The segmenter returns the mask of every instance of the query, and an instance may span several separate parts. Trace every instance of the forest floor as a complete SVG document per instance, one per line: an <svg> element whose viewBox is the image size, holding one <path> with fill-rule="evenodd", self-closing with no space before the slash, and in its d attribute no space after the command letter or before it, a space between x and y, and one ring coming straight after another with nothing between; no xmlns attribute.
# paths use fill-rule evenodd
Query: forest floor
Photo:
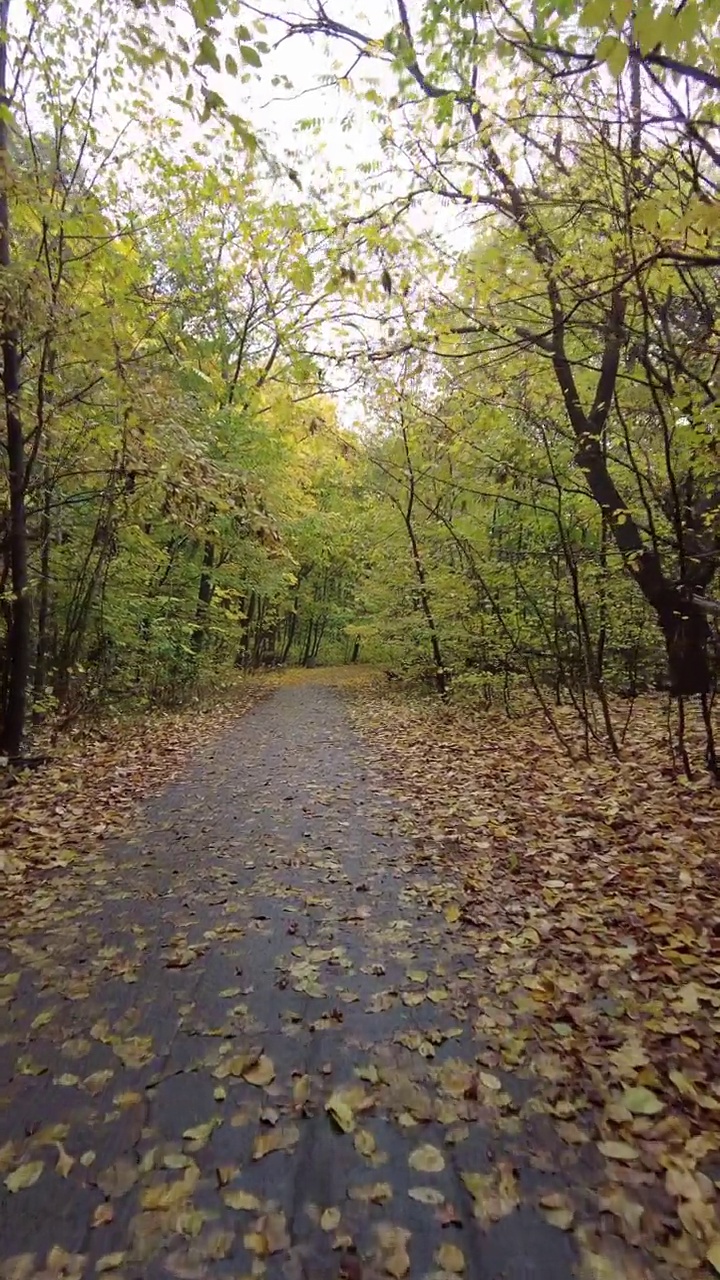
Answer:
<svg viewBox="0 0 720 1280"><path fill-rule="evenodd" d="M386 695L362 672L354 680L323 671L285 678L242 716L220 723L181 716L118 748L95 738L4 796L5 831L15 846L7 856L0 1037L0 1278L111 1276L112 1280L274 1277L320 1280L467 1276L475 1280L629 1280L714 1275L720 1268L720 1226L716 1220L720 1098L715 1042L720 1016L720 954L714 928L720 865L720 809L712 788L677 784L646 763L570 765L541 725L470 716Z"/></svg>

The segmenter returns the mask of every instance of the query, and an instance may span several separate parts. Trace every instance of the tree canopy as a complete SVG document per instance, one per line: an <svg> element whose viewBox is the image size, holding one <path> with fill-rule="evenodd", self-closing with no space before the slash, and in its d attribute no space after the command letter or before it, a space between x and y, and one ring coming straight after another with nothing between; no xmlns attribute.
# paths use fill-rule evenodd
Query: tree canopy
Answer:
<svg viewBox="0 0 720 1280"><path fill-rule="evenodd" d="M395 0L366 24L340 3L260 4L137 4L133 13L99 0L78 11L62 2L14 13L5 0L0 61L0 253L5 434L1 523L3 751L19 756L30 720L101 705L180 700L228 672L267 664L368 659L428 680L441 694L506 706L531 693L563 736L554 708L569 703L585 740L619 750L624 706L651 688L667 688L679 705L681 755L686 700L697 706L715 770L711 707L717 671L715 580L720 556L720 499L716 376L718 288L717 14L711 4L523 4ZM328 120L306 110L287 75L287 49L319 66L320 100L343 98L342 133L373 141L351 169L328 162ZM293 136L277 142L256 104L267 90L298 104Z"/></svg>

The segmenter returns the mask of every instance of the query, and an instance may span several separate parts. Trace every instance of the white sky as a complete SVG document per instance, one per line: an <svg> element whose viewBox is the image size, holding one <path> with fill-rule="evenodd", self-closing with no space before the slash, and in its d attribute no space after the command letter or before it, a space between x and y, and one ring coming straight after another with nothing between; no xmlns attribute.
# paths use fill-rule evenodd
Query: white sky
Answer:
<svg viewBox="0 0 720 1280"><path fill-rule="evenodd" d="M248 121L279 161L292 158L305 188L330 188L338 171L350 185L358 184L358 213L368 211L370 179L357 166L377 160L384 170L388 163L380 147L378 124L370 118L370 110L357 94L335 85L322 85L322 78L331 74L344 75L356 58L352 47L341 42L329 43L320 38L294 37L273 47L283 28L270 26L265 37L272 49L264 56L261 70L236 78L204 68L208 86L220 92L230 109ZM183 118L179 151L200 142L211 145L207 163L212 164L212 138L216 121L203 125L171 101L173 94L183 95L185 86L180 77L174 84L162 73L153 92L152 109L160 120L166 115ZM365 0L369 12L362 14L353 0L326 0L332 17L380 36L396 21L395 0ZM122 143L125 156L117 172L120 185L133 192L137 184L146 125L140 116ZM383 98L390 97L396 88L393 70L381 61L368 59L359 63L352 73L352 88L359 91L372 80ZM105 116L97 119L103 144L109 146L126 121L125 113L108 98L104 99ZM81 22L83 13L97 13L100 2L111 15L124 0L77 0L72 8L69 0L61 0ZM232 52L242 68L233 31L238 21L227 18L217 50L222 64L226 52ZM406 188L408 175L390 174L381 182L388 195L401 195ZM11 9L12 29L19 34L28 17L23 0L14 0ZM169 11L184 34L193 32L191 19L175 4ZM298 123L307 116L323 121L318 132L298 132ZM302 195L286 180L279 198L302 201ZM273 76L287 77L293 88L271 85ZM410 0L410 14L416 16L421 0ZM420 212L412 218L416 230L424 226ZM305 10L307 0L292 0L294 9ZM456 220L452 209L446 215L448 230ZM287 0L268 0L281 12ZM251 26L250 18L241 11L239 21ZM71 77L72 50L66 72ZM349 413L359 412L356 401ZM128 94L121 90L118 101ZM342 418L348 420L347 406Z"/></svg>

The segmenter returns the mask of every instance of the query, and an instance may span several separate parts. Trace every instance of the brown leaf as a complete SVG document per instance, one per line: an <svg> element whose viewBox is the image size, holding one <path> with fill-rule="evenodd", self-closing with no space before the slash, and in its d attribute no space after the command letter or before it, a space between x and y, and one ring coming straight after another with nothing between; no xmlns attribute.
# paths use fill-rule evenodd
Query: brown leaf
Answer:
<svg viewBox="0 0 720 1280"><path fill-rule="evenodd" d="M258 1134L253 1143L252 1154L253 1160L258 1160L269 1154L277 1151L288 1150L296 1144L300 1136L298 1128L294 1125L286 1126L279 1125L274 1128Z"/></svg>

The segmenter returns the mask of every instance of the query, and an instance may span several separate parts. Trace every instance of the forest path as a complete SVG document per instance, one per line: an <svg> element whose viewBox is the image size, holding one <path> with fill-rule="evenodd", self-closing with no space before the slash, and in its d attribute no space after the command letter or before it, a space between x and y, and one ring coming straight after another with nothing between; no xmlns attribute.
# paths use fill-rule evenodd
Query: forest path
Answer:
<svg viewBox="0 0 720 1280"><path fill-rule="evenodd" d="M538 1206L540 1196L563 1188L563 1174L547 1151L540 1123L516 1115L528 1085L495 1069L476 1021L484 1006L483 979L470 939L431 906L438 882L395 828L397 814L372 773L338 692L321 680L284 684L198 755L191 770L145 807L135 835L50 877L6 932L3 1035L0 1044L2 1135L0 1142L0 1275L6 1277L111 1275L116 1280L262 1275L324 1280L464 1274L476 1280L564 1280L575 1273L572 1236L548 1222Z"/></svg>

